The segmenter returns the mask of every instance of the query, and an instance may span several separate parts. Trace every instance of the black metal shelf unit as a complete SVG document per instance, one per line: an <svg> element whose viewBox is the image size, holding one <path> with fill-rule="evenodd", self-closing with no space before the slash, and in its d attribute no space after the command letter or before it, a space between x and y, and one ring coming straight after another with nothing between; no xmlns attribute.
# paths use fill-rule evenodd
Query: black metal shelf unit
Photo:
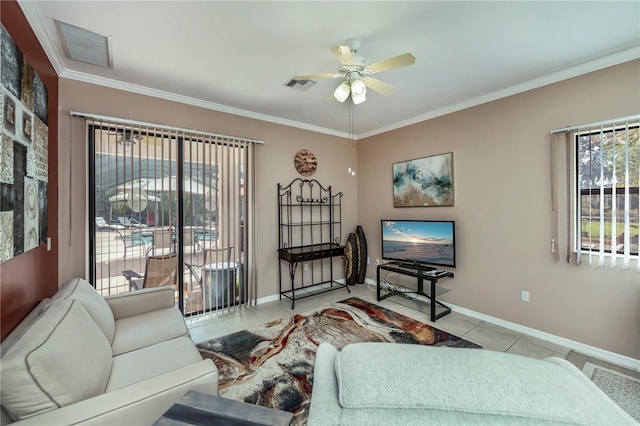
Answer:
<svg viewBox="0 0 640 426"><path fill-rule="evenodd" d="M278 184L278 217L279 221L278 232L279 286L280 300L284 296L292 301L292 309L296 300L345 287L350 292L348 286L334 280L334 258L344 256L344 246L340 245L341 239L341 207L342 193L333 194L331 186L325 188L315 179L310 180L297 178L285 186ZM290 287L283 289L283 276L282 272L283 262L288 263ZM296 275L297 266L302 262L304 266L300 274Z"/></svg>
<svg viewBox="0 0 640 426"><path fill-rule="evenodd" d="M424 296L430 300L430 320L433 322L451 312L451 308L436 299L437 297L451 290L437 286L438 280L447 277L453 278L455 273L448 271L442 271L437 275L431 275L437 268L427 267L408 266L401 263L391 262L384 264L379 264L376 269L377 279L377 300L380 301L389 297L400 294L412 294ZM400 290L392 290L383 296L381 293L381 270L393 272L408 276L417 278L417 291L408 290L404 291ZM425 280L430 282L429 287L425 289L424 282ZM437 314L437 307L441 307L441 312Z"/></svg>

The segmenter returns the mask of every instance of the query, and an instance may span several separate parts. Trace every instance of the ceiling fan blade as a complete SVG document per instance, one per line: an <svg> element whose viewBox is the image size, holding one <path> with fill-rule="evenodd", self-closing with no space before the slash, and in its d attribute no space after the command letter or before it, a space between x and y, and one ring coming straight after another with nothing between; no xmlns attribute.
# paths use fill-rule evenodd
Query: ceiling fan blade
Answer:
<svg viewBox="0 0 640 426"><path fill-rule="evenodd" d="M411 65L415 64L415 57L411 53L405 53L405 54L374 63L370 65L375 72L380 72L391 69Z"/></svg>
<svg viewBox="0 0 640 426"><path fill-rule="evenodd" d="M344 76L342 75L344 74L336 73L321 73L323 74L303 75L297 75L293 77L296 80L309 80L327 78L336 78Z"/></svg>
<svg viewBox="0 0 640 426"><path fill-rule="evenodd" d="M395 89L394 87L386 83L374 78L367 77L363 79L364 84L369 88L385 96L391 94Z"/></svg>
<svg viewBox="0 0 640 426"><path fill-rule="evenodd" d="M355 65L355 63L350 48L346 46L338 45L340 46L335 46L331 47L331 49L338 59L342 65Z"/></svg>

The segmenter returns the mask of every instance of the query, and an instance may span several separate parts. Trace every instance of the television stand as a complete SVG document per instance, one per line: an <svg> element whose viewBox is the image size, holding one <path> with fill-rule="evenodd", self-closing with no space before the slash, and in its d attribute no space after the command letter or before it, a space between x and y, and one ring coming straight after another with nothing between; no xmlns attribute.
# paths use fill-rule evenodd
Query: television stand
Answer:
<svg viewBox="0 0 640 426"><path fill-rule="evenodd" d="M392 263L380 264L376 267L377 277L377 300L380 301L389 297L400 294L414 294L426 297L431 301L430 306L430 320L434 323L438 319L450 313L451 309L441 302L437 300L437 296L450 290L436 286L439 279L448 277L453 278L454 272L444 271L439 274L434 274L437 268L427 267L414 267L403 264ZM385 295L381 295L381 283L380 274L381 270L399 273L400 274L417 278L417 290L413 291L405 290L401 291L391 290ZM425 292L424 285L425 280L430 281L430 289L429 293ZM436 305L445 309L436 314Z"/></svg>

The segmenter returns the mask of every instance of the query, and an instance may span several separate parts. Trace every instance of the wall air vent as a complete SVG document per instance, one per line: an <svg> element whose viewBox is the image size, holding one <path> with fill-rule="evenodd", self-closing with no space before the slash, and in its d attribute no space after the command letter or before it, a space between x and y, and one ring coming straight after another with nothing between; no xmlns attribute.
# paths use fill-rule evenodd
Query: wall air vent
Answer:
<svg viewBox="0 0 640 426"><path fill-rule="evenodd" d="M56 25L67 57L73 60L79 61L107 68L112 68L112 59L109 47L109 41L108 37L87 30L61 21L55 20Z"/></svg>
<svg viewBox="0 0 640 426"><path fill-rule="evenodd" d="M316 82L312 80L297 80L293 78L289 80L282 84L286 86L287 86L299 91L305 91L316 84Z"/></svg>

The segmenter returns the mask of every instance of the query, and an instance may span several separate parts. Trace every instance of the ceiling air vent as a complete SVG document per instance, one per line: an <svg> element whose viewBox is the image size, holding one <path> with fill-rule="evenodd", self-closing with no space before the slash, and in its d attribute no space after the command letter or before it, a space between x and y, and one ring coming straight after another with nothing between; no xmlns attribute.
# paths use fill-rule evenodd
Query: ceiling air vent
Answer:
<svg viewBox="0 0 640 426"><path fill-rule="evenodd" d="M71 59L107 68L112 68L111 54L109 48L109 39L105 36L90 31L61 21L55 20L66 54Z"/></svg>
<svg viewBox="0 0 640 426"><path fill-rule="evenodd" d="M312 80L297 80L293 78L289 79L291 80L286 81L283 85L300 91L305 91L316 84L316 82Z"/></svg>

